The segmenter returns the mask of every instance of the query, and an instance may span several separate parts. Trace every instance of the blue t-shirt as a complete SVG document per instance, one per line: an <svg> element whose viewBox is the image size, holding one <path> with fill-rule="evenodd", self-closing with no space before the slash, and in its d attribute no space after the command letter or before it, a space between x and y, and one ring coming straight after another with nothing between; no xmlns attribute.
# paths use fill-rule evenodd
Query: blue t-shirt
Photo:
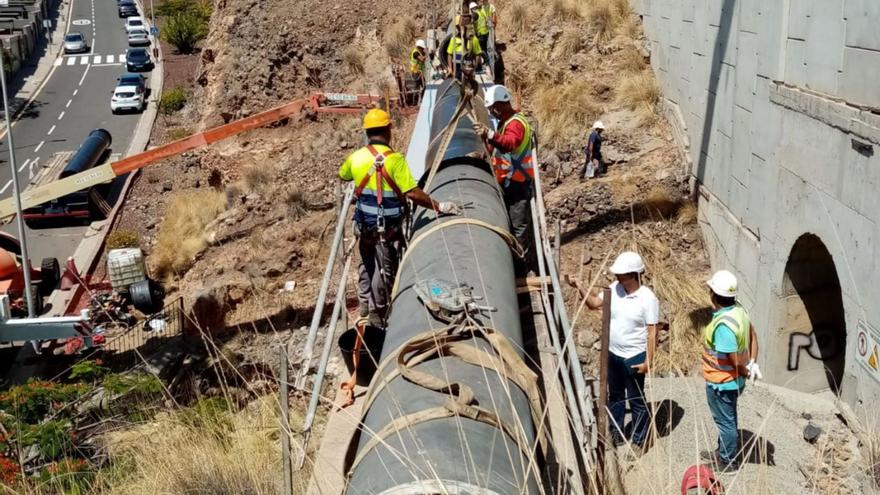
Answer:
<svg viewBox="0 0 880 495"><path fill-rule="evenodd" d="M720 353L736 353L738 349L735 333L727 325L722 323L716 329L713 338L713 348ZM708 385L718 390L739 390L744 384L746 380L742 377L738 377L736 380L720 384L708 383Z"/></svg>
<svg viewBox="0 0 880 495"><path fill-rule="evenodd" d="M594 130L589 137L589 142L592 146L592 155L589 159L601 159L602 157L601 151L602 141L602 137L598 132Z"/></svg>

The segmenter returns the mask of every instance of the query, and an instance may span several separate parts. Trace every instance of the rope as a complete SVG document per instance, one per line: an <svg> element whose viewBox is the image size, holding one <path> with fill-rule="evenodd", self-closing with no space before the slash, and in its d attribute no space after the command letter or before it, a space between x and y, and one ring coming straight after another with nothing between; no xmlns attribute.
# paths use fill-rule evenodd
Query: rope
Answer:
<svg viewBox="0 0 880 495"><path fill-rule="evenodd" d="M400 261L399 266L403 267L410 254L419 243L429 236L447 227L459 225L473 225L487 229L497 234L505 241L516 256L520 258L524 257L524 250L519 244L514 236L507 230L478 219L463 217L458 217L434 225L410 241L407 249ZM391 294L391 301L393 302L397 295L400 278L402 270L398 270L396 275Z"/></svg>

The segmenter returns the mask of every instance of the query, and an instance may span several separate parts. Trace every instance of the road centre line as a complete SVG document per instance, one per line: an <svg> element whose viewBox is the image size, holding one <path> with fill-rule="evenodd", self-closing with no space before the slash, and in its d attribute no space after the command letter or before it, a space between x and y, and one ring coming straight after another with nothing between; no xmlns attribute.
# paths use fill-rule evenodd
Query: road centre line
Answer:
<svg viewBox="0 0 880 495"><path fill-rule="evenodd" d="M78 85L81 86L83 83L88 72L91 67L91 65L87 65L87 66L80 81Z"/></svg>
<svg viewBox="0 0 880 495"><path fill-rule="evenodd" d="M54 124L49 130L47 133L47 135L51 135L54 131L56 127Z"/></svg>
<svg viewBox="0 0 880 495"><path fill-rule="evenodd" d="M7 189L12 183L11 179L7 181L7 182L0 191L0 194L4 193Z"/></svg>
<svg viewBox="0 0 880 495"><path fill-rule="evenodd" d="M72 100L73 99L69 99L65 106L65 108L69 108L70 104L71 106Z"/></svg>
<svg viewBox="0 0 880 495"><path fill-rule="evenodd" d="M21 172L26 168L30 161L30 159L26 159L18 169L19 174Z"/></svg>
<svg viewBox="0 0 880 495"><path fill-rule="evenodd" d="M76 96L78 93L78 89L75 89L73 93L73 96Z"/></svg>
<svg viewBox="0 0 880 495"><path fill-rule="evenodd" d="M45 143L45 140L43 140L35 147L34 152L35 153L39 152L39 151Z"/></svg>
<svg viewBox="0 0 880 495"><path fill-rule="evenodd" d="M62 120L65 114L65 113L66 112L62 111L58 118L58 120Z"/></svg>

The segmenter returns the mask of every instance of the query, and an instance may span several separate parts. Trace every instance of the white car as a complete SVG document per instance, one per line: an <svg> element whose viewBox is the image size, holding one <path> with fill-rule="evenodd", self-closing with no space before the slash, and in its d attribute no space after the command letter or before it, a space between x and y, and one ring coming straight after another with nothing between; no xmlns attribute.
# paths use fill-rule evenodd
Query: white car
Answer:
<svg viewBox="0 0 880 495"><path fill-rule="evenodd" d="M79 32L70 32L65 35L64 42L64 53L74 53L85 52L89 50L89 47L83 34Z"/></svg>
<svg viewBox="0 0 880 495"><path fill-rule="evenodd" d="M111 112L115 114L123 110L132 110L140 112L146 108L145 95L144 91L137 86L119 86L115 88L110 102Z"/></svg>
<svg viewBox="0 0 880 495"><path fill-rule="evenodd" d="M130 46L137 46L150 45L150 41L148 33L145 29L133 29L128 32L128 42Z"/></svg>
<svg viewBox="0 0 880 495"><path fill-rule="evenodd" d="M127 33L133 30L145 30L146 26L143 18L138 16L134 16L126 18L125 28Z"/></svg>

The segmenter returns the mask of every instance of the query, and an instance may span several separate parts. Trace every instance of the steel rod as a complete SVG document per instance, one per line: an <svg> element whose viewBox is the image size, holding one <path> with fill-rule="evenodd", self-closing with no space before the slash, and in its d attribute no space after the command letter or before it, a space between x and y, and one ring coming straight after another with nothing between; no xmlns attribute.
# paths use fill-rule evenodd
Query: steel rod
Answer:
<svg viewBox="0 0 880 495"><path fill-rule="evenodd" d="M291 434L289 420L289 397L288 374L288 359L286 346L280 346L280 382L279 391L280 395L281 425L282 460L284 495L292 495L292 468L290 456L290 438Z"/></svg>
<svg viewBox="0 0 880 495"><path fill-rule="evenodd" d="M342 241L348 210L353 198L354 185L349 185L346 190L344 198L338 214L335 234L331 246L331 251L328 257L323 277L305 345L298 375L295 385L296 389L304 389L305 381L311 362L314 344L322 316L325 302L337 255L338 248Z"/></svg>
<svg viewBox="0 0 880 495"><path fill-rule="evenodd" d="M603 292L602 325L600 360L599 379L597 428L598 432L597 465L597 479L600 489L600 493L605 493L604 475L605 471L605 458L608 430L608 413L607 404L608 390L607 386L609 354L608 348L610 335L611 297L610 289L605 288Z"/></svg>

